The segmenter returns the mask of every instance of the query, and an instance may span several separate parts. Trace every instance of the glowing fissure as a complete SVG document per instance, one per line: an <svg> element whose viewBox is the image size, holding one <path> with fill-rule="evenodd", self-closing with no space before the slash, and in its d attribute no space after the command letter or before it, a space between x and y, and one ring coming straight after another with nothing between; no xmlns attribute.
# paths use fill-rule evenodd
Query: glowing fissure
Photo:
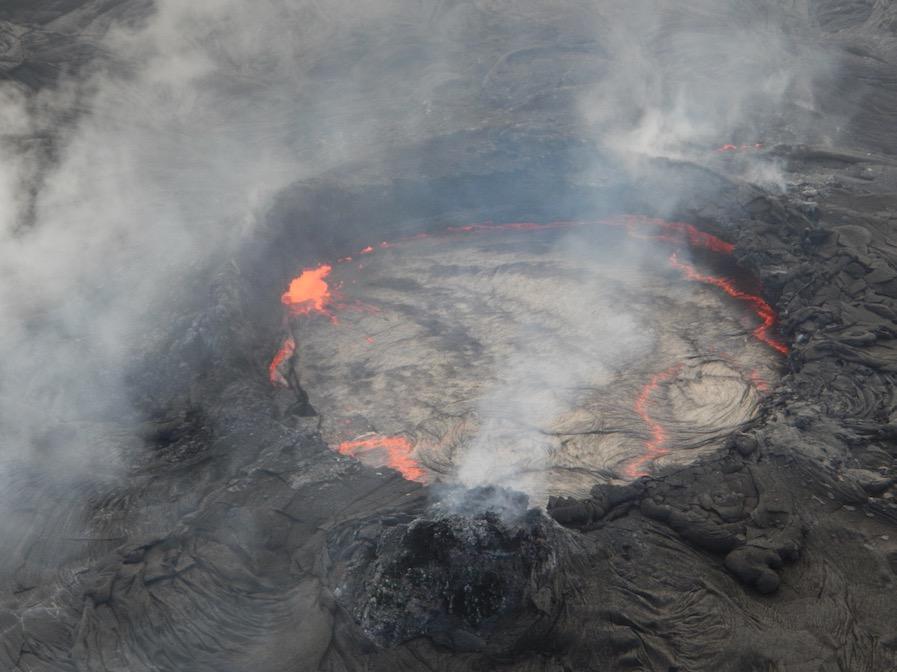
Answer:
<svg viewBox="0 0 897 672"><path fill-rule="evenodd" d="M405 437L397 436L393 437L383 436L369 438L343 442L338 445L337 450L340 454L350 456L360 460L372 466L384 466L396 470L407 480L422 482L425 480L425 473L413 456L414 449L412 445Z"/></svg>
<svg viewBox="0 0 897 672"><path fill-rule="evenodd" d="M273 385L284 387L289 387L286 378L281 371L282 367L295 353L296 345L295 341L292 336L288 336L283 342L280 348L272 360L269 366L269 379Z"/></svg>
<svg viewBox="0 0 897 672"><path fill-rule="evenodd" d="M400 238L392 242L382 241L376 247L369 245L359 250L358 255L368 255L400 244L427 239L439 239L468 234L481 234L506 231L536 232L597 225L623 227L631 237L667 242L726 255L732 255L734 245L686 223L633 215L589 221L562 221L546 223L520 222L492 224L488 223L449 227L441 233L420 233ZM340 443L337 449L340 453L394 469L409 480L425 481L425 472L413 457L414 447L405 437L376 437ZM300 275L293 279L281 299L291 316L300 317L322 312L336 324L336 317L328 310L349 307L334 304L331 289L325 279L332 270L331 264L322 264L316 267L304 269ZM642 389L634 404L634 410L648 428L650 437L644 444L644 453L628 463L622 470L627 477L634 478L647 475L645 467L659 457L669 452L667 430L649 415L648 405L660 386L675 378L683 366L677 364L653 376ZM733 280L699 273L692 265L682 262L675 251L669 258L671 266L680 271L686 279L718 287L728 295L749 304L762 323L752 332L756 338L782 354L788 354L788 346L771 336L770 332L776 322L776 315L770 305L760 297L737 289ZM269 377L273 385L288 386L282 368L292 357L296 349L296 341L291 336L286 338L269 366ZM759 145L725 145L716 151L723 152L758 150L763 146ZM758 378L755 384L758 391L765 391L767 383ZM353 263L353 256L344 256L335 263ZM375 340L367 336L366 341L372 345Z"/></svg>
<svg viewBox="0 0 897 672"><path fill-rule="evenodd" d="M624 474L629 478L636 478L648 475L644 468L647 464L670 452L667 447L668 435L666 428L650 416L648 406L652 397L662 385L674 379L682 369L682 364L677 364L667 369L654 375L648 383L643 387L634 404L634 409L648 429L650 437L644 444L644 453L627 464L624 468Z"/></svg>
<svg viewBox="0 0 897 672"><path fill-rule="evenodd" d="M769 304L759 296L744 292L736 288L731 280L716 276L701 274L691 265L680 261L675 251L669 259L671 265L682 273L689 280L715 286L721 289L728 295L749 304L762 322L752 333L756 338L782 354L788 354L789 350L787 345L771 336L769 332L776 323L776 313Z"/></svg>
<svg viewBox="0 0 897 672"><path fill-rule="evenodd" d="M665 220L633 216L624 217L622 223L617 220L604 220L600 223L606 223L612 225L625 225L630 236L638 238L657 240L679 244L686 244L693 248L706 250L727 255L734 251L734 245L708 233L700 231L693 225L680 222L669 222ZM643 234L638 227L653 226L659 229L661 233L653 235Z"/></svg>
<svg viewBox="0 0 897 672"><path fill-rule="evenodd" d="M757 151L763 149L764 145L760 143L753 144L742 144L738 145L734 144L726 144L714 150L719 153L727 153L751 151Z"/></svg>

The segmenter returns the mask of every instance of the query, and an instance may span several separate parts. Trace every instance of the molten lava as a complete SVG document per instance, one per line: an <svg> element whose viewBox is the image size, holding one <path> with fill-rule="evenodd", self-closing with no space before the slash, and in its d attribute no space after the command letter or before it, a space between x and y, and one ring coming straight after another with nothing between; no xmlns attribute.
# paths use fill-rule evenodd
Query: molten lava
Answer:
<svg viewBox="0 0 897 672"><path fill-rule="evenodd" d="M329 287L325 279L333 268L328 264L323 264L313 269L306 269L298 276L292 280L287 291L281 296L281 302L288 307L289 312L293 315L305 315L315 312L326 312L326 308L332 299Z"/></svg>
<svg viewBox="0 0 897 672"><path fill-rule="evenodd" d="M413 447L405 437L375 437L339 443L337 450L341 454L360 459L371 466L386 466L399 472L405 479L414 481L423 482L425 474L423 470L412 456Z"/></svg>
<svg viewBox="0 0 897 672"><path fill-rule="evenodd" d="M622 222L627 228L629 235L633 237L658 240L680 244L687 244L693 248L703 249L722 254L731 254L734 250L734 245L723 240L713 235L700 231L693 225L681 222L670 222L666 220L635 216L626 216ZM645 227L652 226L657 228L662 232L654 235L649 235L636 231L637 227ZM619 220L606 220L610 224L619 225Z"/></svg>
<svg viewBox="0 0 897 672"><path fill-rule="evenodd" d="M286 378L281 372L281 368L282 364L291 358L295 352L296 344L292 336L288 336L284 341L269 366L269 379L275 386L287 387L288 385Z"/></svg>
<svg viewBox="0 0 897 672"><path fill-rule="evenodd" d="M757 339L783 354L788 354L789 350L788 346L772 337L769 332L776 323L776 314L770 305L759 296L741 291L735 287L732 281L721 277L701 274L691 265L680 261L675 251L669 259L671 265L682 272L687 279L715 286L721 289L730 296L749 304L762 322L752 333Z"/></svg>
<svg viewBox="0 0 897 672"><path fill-rule="evenodd" d="M749 373L750 380L752 384L758 392L765 393L769 390L769 386L765 379L761 375L757 370L754 370Z"/></svg>
<svg viewBox="0 0 897 672"><path fill-rule="evenodd" d="M634 409L649 429L650 437L644 444L645 451L642 455L628 463L624 469L624 474L630 478L636 478L648 475L644 468L646 464L669 452L666 446L668 436L665 427L649 415L648 406L651 399L661 385L668 382L676 377L682 368L682 364L677 364L655 375L651 379L642 389L634 404Z"/></svg>
<svg viewBox="0 0 897 672"><path fill-rule="evenodd" d="M731 144L726 144L714 150L719 153L727 153L743 151L754 151L762 149L764 145L760 143L754 144L743 144L739 145Z"/></svg>

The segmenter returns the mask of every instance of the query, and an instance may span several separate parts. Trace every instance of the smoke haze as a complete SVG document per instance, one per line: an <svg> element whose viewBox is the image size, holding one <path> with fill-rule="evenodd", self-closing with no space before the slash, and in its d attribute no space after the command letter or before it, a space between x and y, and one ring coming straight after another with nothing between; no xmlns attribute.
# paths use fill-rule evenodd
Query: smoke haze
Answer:
<svg viewBox="0 0 897 672"><path fill-rule="evenodd" d="M835 75L835 62L811 42L798 7L789 4L698 1L671 4L653 0L622 3L592 3L592 24L603 62L596 82L578 88L574 106L583 130L636 181L656 174L652 159L673 159L705 164L718 157L718 148L730 143L754 145L809 139L811 127L818 142L828 140L818 122L814 87ZM557 393L590 375L600 375L641 355L651 341L650 333L624 312L600 304L595 289L584 282L582 296L566 298L583 304L575 311L583 340L595 346L589 356L552 350L550 337L526 338L526 329L549 330L552 320L541 316L537 324L521 324L520 344L510 361L502 363L505 380L479 403L481 430L462 458L457 477L468 486L491 484L520 488L537 496L544 491L546 475L538 470L551 446L545 430L560 418L573 400ZM781 191L786 187L780 162L756 152L739 156L729 169L750 182ZM660 192L646 197L658 216L668 216L694 194ZM571 250L591 249L592 256L601 256L601 244L572 237L566 242ZM624 263L639 265L639 254L630 250ZM613 212L613 203L599 204Z"/></svg>
<svg viewBox="0 0 897 672"><path fill-rule="evenodd" d="M126 426L136 420L123 379L133 353L165 337L168 321L190 291L190 283L214 259L225 258L259 225L277 192L288 184L365 155L387 116L355 114L340 119L340 105L363 95L361 79L344 78L332 87L314 90L307 75L332 57L338 65L360 31L373 22L393 20L397 5L366 3L362 9L343 3L294 3L272 0L251 3L223 0L186 3L162 0L150 14L134 3L119 13L127 22L113 25L97 45L98 56L60 80L57 86L31 94L15 82L0 86L0 120L4 129L4 157L0 167L0 233L3 251L0 302L5 328L0 338L0 420L6 429L5 459L29 459L37 445L52 448L55 464L85 472L98 468L95 440L79 441L72 422L90 419ZM77 14L55 22L58 30L82 28ZM102 453L102 471L110 469L114 456Z"/></svg>
<svg viewBox="0 0 897 672"><path fill-rule="evenodd" d="M151 11L133 2L92 25L78 12L55 22L56 31L94 31L97 57L36 95L11 82L0 87L0 115L5 153L0 168L3 333L0 337L0 419L7 430L5 459L29 459L37 446L59 457L54 463L92 471L100 441L79 438L71 423L91 418L122 428L139 419L129 403L124 378L134 349L162 339L168 319L192 280L214 259L225 258L262 222L275 194L286 186L352 160L377 158L381 150L461 128L506 123L507 112L525 110L525 91L509 90L506 100L498 97L515 62L553 43L590 44L584 59L594 71L591 77L570 76L572 96L545 118L534 114L535 127L582 130L637 175L648 169L639 156L701 159L726 142L771 142L777 132L798 138L803 129L780 125L781 111L798 107L814 119L813 85L833 67L801 37L798 7L771 3L745 9L741 3L691 2L669 8L660 3L562 3L551 9L524 9L550 25L577 25L570 38L513 32L530 15L516 14L509 3L313 2L211 0L187 3L163 0ZM485 418L532 414L532 389L520 385L513 372L526 368L532 380L551 381L570 373L570 363L551 354L525 352L508 365L510 389L522 391L518 398L499 391L482 408ZM782 182L775 165L752 162L744 174L769 183ZM458 46L473 42L493 59L480 62ZM533 70L535 80L568 77L552 66ZM601 328L632 330L621 316ZM540 398L538 412L550 414L554 404ZM103 471L117 462L101 449ZM661 215L676 203L657 203ZM507 31L489 32L506 20Z"/></svg>
<svg viewBox="0 0 897 672"><path fill-rule="evenodd" d="M545 295L557 287L554 283L515 276L492 279L492 291L501 295L512 294L501 285L512 282L519 296L531 297L529 305L509 305L504 308L519 318L512 321L511 334L495 334L496 339L509 341L509 358L496 364L497 385L486 390L478 402L479 431L460 456L457 472L458 481L468 486L497 485L526 492L536 504L544 501L548 487L549 454L556 449L557 437L553 435L560 419L571 414L582 401L583 391L601 389L612 395L611 381L649 348L655 339L651 327L614 301L614 290L608 287L608 278L637 274L651 243L628 241L611 245L602 237L590 238L583 233L570 233L556 242L557 257L572 262L556 270L559 275L574 273L576 280L565 285L578 288L575 293ZM592 264L601 268L597 275ZM582 345L571 349L571 343Z"/></svg>
<svg viewBox="0 0 897 672"><path fill-rule="evenodd" d="M606 77L578 100L586 131L622 159L622 166L635 170L644 169L643 157L661 157L706 163L716 149L730 143L752 145L812 140L827 141L834 128L820 126L820 111L813 91L835 75L835 61L812 40L798 6L792 3L754 3L695 1L670 5L656 0L640 0L630 3L601 3L595 34L609 56ZM745 162L743 172L746 179L782 186L780 171L767 159L758 158Z"/></svg>

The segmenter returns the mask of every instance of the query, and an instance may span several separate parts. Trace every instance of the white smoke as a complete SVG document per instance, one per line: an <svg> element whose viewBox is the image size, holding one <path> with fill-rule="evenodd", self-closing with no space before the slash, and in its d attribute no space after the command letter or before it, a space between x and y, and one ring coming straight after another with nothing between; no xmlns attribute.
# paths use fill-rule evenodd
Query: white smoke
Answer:
<svg viewBox="0 0 897 672"><path fill-rule="evenodd" d="M638 273L652 243L629 240L610 245L605 237L590 238L585 231L566 234L556 244L556 258L567 262L556 270L561 275L571 275L576 280L558 284L547 279L497 275L491 279L492 291L500 296L516 295L523 298L520 305L503 305L515 319L506 327L511 334L495 334L495 338L507 342L509 355L495 366L496 382L488 387L477 403L478 431L457 459L457 481L469 487L494 485L526 492L536 504L543 502L550 487L552 455L558 447L557 424L577 409L586 391L611 390L610 383L654 342L653 330L621 305L606 280ZM576 291L558 294L557 287L576 287ZM513 292L502 285L513 286Z"/></svg>
<svg viewBox="0 0 897 672"><path fill-rule="evenodd" d="M805 7L792 3L697 0L673 4L652 0L638 0L625 3L602 3L598 9L597 38L608 54L607 76L579 98L580 111L586 131L623 160L623 165L634 171L643 165L640 157L661 157L705 163L714 157L714 150L726 144L762 145L818 139L823 135L814 90L818 83L834 75L834 59L820 48L815 35L811 34ZM739 165L747 179L760 179L765 186L782 183L779 168L758 153L745 155Z"/></svg>
<svg viewBox="0 0 897 672"><path fill-rule="evenodd" d="M356 104L367 85L363 77L354 77L346 62L362 58L352 50L369 25L394 23L413 3L336 3L223 0L158 0L151 12L128 13L128 2L116 10L128 23L108 25L103 17L85 27L88 13L76 12L55 22L55 29L88 32L98 57L62 77L57 85L36 92L11 82L0 84L0 120L4 153L0 163L0 314L0 421L6 430L2 459L28 459L52 432L59 462L85 472L115 463L111 455L96 456L96 440L80 440L74 424L85 420L118 430L136 420L123 378L133 355L157 345L182 301L201 293L189 282L214 260L225 258L262 222L275 194L287 185L374 152L385 125L412 127L417 110L391 115ZM333 58L345 76L327 86L308 74L327 65ZM345 101L354 101L351 114L341 115Z"/></svg>

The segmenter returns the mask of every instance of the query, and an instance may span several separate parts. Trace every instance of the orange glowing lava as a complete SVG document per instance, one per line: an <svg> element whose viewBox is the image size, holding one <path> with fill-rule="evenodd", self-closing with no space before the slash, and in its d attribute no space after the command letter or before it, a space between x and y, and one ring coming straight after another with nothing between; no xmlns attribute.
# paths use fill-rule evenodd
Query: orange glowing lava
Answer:
<svg viewBox="0 0 897 672"><path fill-rule="evenodd" d="M413 446L405 437L375 437L339 443L337 449L340 454L350 456L362 461L370 466L384 466L398 471L405 479L424 483L425 475L423 470L412 456Z"/></svg>
<svg viewBox="0 0 897 672"><path fill-rule="evenodd" d="M325 279L333 268L328 264L323 264L313 269L306 269L298 276L292 280L287 291L281 296L281 302L288 307L289 312L293 315L305 315L315 312L326 312L326 308L332 298L329 287Z"/></svg>
<svg viewBox="0 0 897 672"><path fill-rule="evenodd" d="M624 469L624 474L629 478L636 478L647 475L644 467L669 451L666 445L668 437L665 427L650 416L648 410L648 406L651 399L661 385L670 381L682 370L682 364L677 364L655 375L651 379L642 389L634 404L634 410L649 429L650 437L644 444L645 451L642 455L629 462Z"/></svg>
<svg viewBox="0 0 897 672"><path fill-rule="evenodd" d="M721 289L730 296L749 304L762 322L752 333L756 338L782 354L788 354L789 349L786 344L772 337L769 332L776 323L776 313L769 304L759 296L747 293L737 289L732 281L724 278L699 273L692 265L679 261L677 254L674 252L669 259L671 265L682 272L687 279L715 286Z"/></svg>
<svg viewBox="0 0 897 672"><path fill-rule="evenodd" d="M728 143L714 150L719 153L729 153L733 152L759 150L765 146L761 143L736 145Z"/></svg>
<svg viewBox="0 0 897 672"><path fill-rule="evenodd" d="M752 384L758 392L765 393L769 391L769 386L767 382L757 370L752 370L749 375Z"/></svg>
<svg viewBox="0 0 897 672"><path fill-rule="evenodd" d="M693 248L704 249L717 253L730 254L734 251L734 245L708 233L699 230L693 225L682 222L673 222L661 219L630 215L622 218L617 218L601 221L607 224L626 227L630 237L658 240L680 244L687 244ZM660 230L660 233L650 235L642 231L646 227L653 227Z"/></svg>
<svg viewBox="0 0 897 672"><path fill-rule="evenodd" d="M269 381L276 386L287 387L288 385L286 378L281 372L281 365L295 354L296 343L292 336L288 336L284 341L269 366Z"/></svg>

